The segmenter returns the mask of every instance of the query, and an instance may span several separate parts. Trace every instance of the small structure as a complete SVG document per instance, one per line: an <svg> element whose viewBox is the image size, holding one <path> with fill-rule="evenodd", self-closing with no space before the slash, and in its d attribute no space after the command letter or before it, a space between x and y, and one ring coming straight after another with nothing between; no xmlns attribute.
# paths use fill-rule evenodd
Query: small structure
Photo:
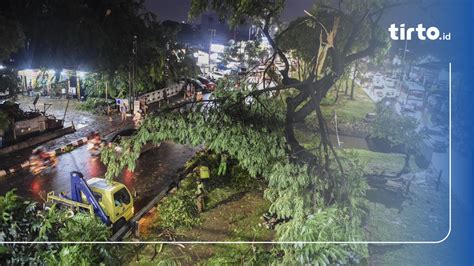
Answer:
<svg viewBox="0 0 474 266"><path fill-rule="evenodd" d="M29 96L37 95L60 96L65 96L67 95L79 98L83 95L83 89L81 86L81 82L87 73L82 71L64 69L60 72L52 69L51 70L37 69L24 69L18 71L18 75L21 81L23 91L27 92Z"/></svg>
<svg viewBox="0 0 474 266"><path fill-rule="evenodd" d="M4 154L32 146L45 141L70 133L74 132L74 126L64 128L64 120L58 119L52 115L45 115L46 111L41 112L37 110L26 112L21 109L18 104L10 101L6 101L0 104L0 115L3 121L0 125L0 155ZM35 105L37 99L35 99Z"/></svg>

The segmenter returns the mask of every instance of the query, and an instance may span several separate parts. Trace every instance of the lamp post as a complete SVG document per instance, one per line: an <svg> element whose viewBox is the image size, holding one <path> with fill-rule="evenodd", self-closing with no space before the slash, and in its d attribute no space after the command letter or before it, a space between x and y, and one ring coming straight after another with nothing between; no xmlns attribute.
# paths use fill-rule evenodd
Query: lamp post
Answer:
<svg viewBox="0 0 474 266"><path fill-rule="evenodd" d="M133 110L134 106L133 103L134 97L135 90L134 92L135 81L137 70L136 63L137 65L137 58L138 40L138 36L134 34L132 41L132 48L131 52L132 52L130 61L129 62L129 106L130 114L133 114Z"/></svg>
<svg viewBox="0 0 474 266"><path fill-rule="evenodd" d="M209 74L211 71L211 51L213 40L213 36L214 38L216 34L216 30L214 29L209 29L210 33L210 40L209 49L208 58L209 70Z"/></svg>

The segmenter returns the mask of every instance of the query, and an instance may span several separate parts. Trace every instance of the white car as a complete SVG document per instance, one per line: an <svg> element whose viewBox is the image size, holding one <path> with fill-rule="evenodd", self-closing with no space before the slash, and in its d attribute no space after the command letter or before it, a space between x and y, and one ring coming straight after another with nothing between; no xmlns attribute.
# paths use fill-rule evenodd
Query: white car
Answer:
<svg viewBox="0 0 474 266"><path fill-rule="evenodd" d="M216 80L216 81L222 79L224 76L224 74L219 72L212 72L210 73L209 74L210 78Z"/></svg>

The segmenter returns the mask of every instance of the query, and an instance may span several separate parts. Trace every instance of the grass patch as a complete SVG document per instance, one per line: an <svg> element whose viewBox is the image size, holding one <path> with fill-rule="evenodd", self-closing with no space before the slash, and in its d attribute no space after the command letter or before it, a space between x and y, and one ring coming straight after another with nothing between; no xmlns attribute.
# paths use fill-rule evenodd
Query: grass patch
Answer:
<svg viewBox="0 0 474 266"><path fill-rule="evenodd" d="M238 192L227 189L218 189L208 195L215 206L200 214L201 223L197 224L193 228L179 227L176 231L179 240L202 241L271 241L274 236L274 231L267 229L260 224L262 214L268 210L270 203L263 198L263 193L259 191L243 192ZM256 262L269 254L265 246L255 248L250 245L185 245L185 248L175 245L164 245L159 253L155 257L155 245L148 245L134 251L129 251L129 256L124 259L130 265L185 265L194 264L201 265L239 264Z"/></svg>
<svg viewBox="0 0 474 266"><path fill-rule="evenodd" d="M374 152L369 150L355 149L346 149L344 151L353 152L355 157L358 158L365 167L364 171L368 174L384 173L388 175L397 173L403 168L405 159L405 155L397 153L384 153ZM410 156L410 167L412 174L423 170L417 166L414 156Z"/></svg>
<svg viewBox="0 0 474 266"><path fill-rule="evenodd" d="M389 174L394 174L399 172L403 168L405 157L403 154L391 153L380 153L367 150L355 149L346 149L345 151L353 154L354 157L360 160L360 161L364 167L364 172L368 174L382 173Z"/></svg>
<svg viewBox="0 0 474 266"><path fill-rule="evenodd" d="M327 121L333 120L334 115L334 111L336 111L339 123L355 123L359 122L363 120L367 113L375 112L375 104L363 90L361 86L357 85L355 89L354 96L354 100L350 100L350 96L340 95L337 104L334 104L334 100L327 102L332 104L328 104L321 106L322 111L323 115ZM316 116L312 116L309 121L316 121Z"/></svg>

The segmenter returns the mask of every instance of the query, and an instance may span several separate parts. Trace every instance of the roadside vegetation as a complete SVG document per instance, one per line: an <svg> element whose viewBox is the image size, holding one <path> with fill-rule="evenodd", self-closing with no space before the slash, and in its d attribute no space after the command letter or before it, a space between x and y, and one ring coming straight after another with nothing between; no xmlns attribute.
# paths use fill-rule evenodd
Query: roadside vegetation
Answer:
<svg viewBox="0 0 474 266"><path fill-rule="evenodd" d="M88 214L78 213L72 216L70 212L57 209L55 205L51 209L44 210L36 203L25 200L15 195L14 191L10 191L4 196L0 196L0 210L2 214L0 226L0 241L10 242L35 241L86 241L107 241L111 234L111 229L106 226L97 218ZM38 264L65 265L75 264L88 265L98 264L103 262L109 264L116 262L114 254L114 247L110 245L102 245L84 244L80 245L66 244L5 244L0 246L0 261L15 265Z"/></svg>

